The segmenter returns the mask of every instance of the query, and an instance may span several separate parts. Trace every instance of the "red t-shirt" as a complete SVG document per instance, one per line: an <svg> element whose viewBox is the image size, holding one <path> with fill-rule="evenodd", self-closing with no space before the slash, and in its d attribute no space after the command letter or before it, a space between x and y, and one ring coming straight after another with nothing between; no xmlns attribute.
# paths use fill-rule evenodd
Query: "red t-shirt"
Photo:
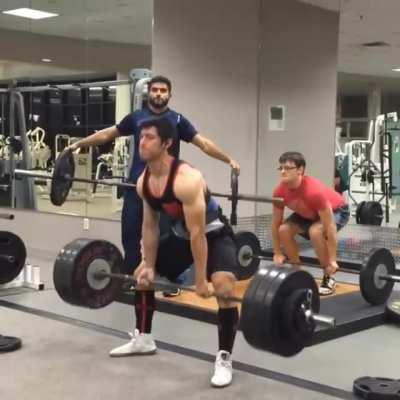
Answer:
<svg viewBox="0 0 400 400"><path fill-rule="evenodd" d="M295 189L289 189L284 183L280 183L275 189L272 196L283 198L284 202L284 206L274 206L282 209L286 206L304 218L312 220L317 220L319 217L318 212L330 206L333 211L347 204L341 194L337 193L334 189L327 186L318 180L310 176L303 176L301 185Z"/></svg>

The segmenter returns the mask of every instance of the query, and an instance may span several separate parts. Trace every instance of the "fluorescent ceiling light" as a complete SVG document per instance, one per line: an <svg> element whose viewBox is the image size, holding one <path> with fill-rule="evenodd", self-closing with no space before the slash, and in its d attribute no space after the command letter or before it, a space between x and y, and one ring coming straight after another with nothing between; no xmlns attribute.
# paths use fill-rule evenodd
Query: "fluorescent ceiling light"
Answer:
<svg viewBox="0 0 400 400"><path fill-rule="evenodd" d="M397 68L393 68L392 71L396 72L400 72L400 67L395 67Z"/></svg>
<svg viewBox="0 0 400 400"><path fill-rule="evenodd" d="M48 58L42 58L41 61L47 63L53 62L52 61L52 60Z"/></svg>
<svg viewBox="0 0 400 400"><path fill-rule="evenodd" d="M37 10L29 8L21 8L17 9L11 10L1 12L4 14L8 14L21 17L37 20L47 18L58 16L58 14Z"/></svg>

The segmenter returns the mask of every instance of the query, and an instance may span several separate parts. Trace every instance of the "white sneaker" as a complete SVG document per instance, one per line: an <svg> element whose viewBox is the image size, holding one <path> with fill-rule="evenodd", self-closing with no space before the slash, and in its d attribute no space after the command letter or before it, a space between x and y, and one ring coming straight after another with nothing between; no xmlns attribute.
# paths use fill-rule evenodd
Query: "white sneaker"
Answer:
<svg viewBox="0 0 400 400"><path fill-rule="evenodd" d="M129 333L132 339L127 343L111 350L109 354L112 357L118 357L134 355L145 355L154 354L157 350L155 342L151 334L140 334L136 328L134 333Z"/></svg>
<svg viewBox="0 0 400 400"><path fill-rule="evenodd" d="M332 277L327 275L324 275L321 283L319 289L319 294L322 296L330 295L336 292L336 282L335 278Z"/></svg>
<svg viewBox="0 0 400 400"><path fill-rule="evenodd" d="M211 385L215 387L222 387L227 386L231 383L232 379L232 364L231 355L228 351L220 350L217 354L215 364L214 374L211 379Z"/></svg>

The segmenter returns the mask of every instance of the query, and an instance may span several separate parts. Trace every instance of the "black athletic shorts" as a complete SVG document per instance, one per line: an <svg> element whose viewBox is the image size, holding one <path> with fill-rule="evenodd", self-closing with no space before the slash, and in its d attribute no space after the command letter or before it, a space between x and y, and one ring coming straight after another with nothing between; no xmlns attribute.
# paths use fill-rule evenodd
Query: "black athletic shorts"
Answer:
<svg viewBox="0 0 400 400"><path fill-rule="evenodd" d="M167 278L173 281L193 263L193 258L189 240L178 237L172 231L167 235L163 235L160 239L156 264L156 270L159 275ZM210 280L212 273L219 271L232 272L237 279L239 268L237 256L237 248L230 227L224 227L216 231L210 232L206 235L208 246L207 279Z"/></svg>
<svg viewBox="0 0 400 400"><path fill-rule="evenodd" d="M308 240L310 240L309 232L310 226L319 220L314 221L305 218L296 213L292 213L285 221L286 222L291 223L298 226L303 231L299 234L303 237ZM337 231L343 228L347 223L350 217L350 213L348 205L345 205L333 211L333 216L337 227Z"/></svg>

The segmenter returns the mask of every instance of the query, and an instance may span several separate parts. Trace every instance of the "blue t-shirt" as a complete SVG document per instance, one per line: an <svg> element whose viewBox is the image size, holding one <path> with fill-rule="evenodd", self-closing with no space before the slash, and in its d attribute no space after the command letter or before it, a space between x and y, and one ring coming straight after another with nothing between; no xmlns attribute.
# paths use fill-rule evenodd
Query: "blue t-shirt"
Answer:
<svg viewBox="0 0 400 400"><path fill-rule="evenodd" d="M198 132L186 118L174 111L169 109L163 113L159 114L153 113L149 108L143 108L145 109L138 110L124 117L120 123L116 126L121 136L133 135L134 139L134 156L131 169L129 175L129 181L136 183L138 178L145 168L145 162L140 159L138 148L139 144L139 127L142 121L154 117L165 117L177 128L178 139L172 146L171 153L174 157L179 158L180 144L180 139L190 143Z"/></svg>

